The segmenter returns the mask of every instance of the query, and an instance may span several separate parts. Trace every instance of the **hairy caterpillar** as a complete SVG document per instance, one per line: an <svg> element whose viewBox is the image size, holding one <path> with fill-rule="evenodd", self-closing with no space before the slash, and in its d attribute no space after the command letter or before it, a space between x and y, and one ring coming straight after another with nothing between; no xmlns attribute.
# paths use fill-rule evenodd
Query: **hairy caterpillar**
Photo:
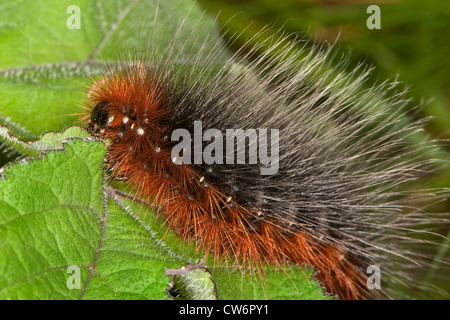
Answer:
<svg viewBox="0 0 450 320"><path fill-rule="evenodd" d="M370 265L382 265L383 274L391 279L392 287L403 282L415 287L412 276L395 269L396 262L401 260L403 267L421 263L428 264L427 257L409 246L410 242L434 246L432 241L415 239L414 234L427 233L421 229L443 221L448 224L447 216L435 219L424 213L422 202L439 201L446 193L406 192L404 186L415 181L432 168L432 161L422 156L431 144L411 148L409 139L422 129L422 122L404 122L406 101L395 85L385 84L377 88L361 89L368 72L359 67L350 75L326 64L330 51L322 49L304 50L286 38L275 40L262 55L256 49L245 46L228 59L225 49L212 54L201 51L180 63L179 56L185 45L175 37L159 60L152 52L123 54L130 60L120 62L99 78L95 79L87 98L87 111L83 120L90 134L110 141L107 159L112 178L124 180L137 195L153 204L166 224L184 239L192 240L216 257L234 260L238 265L259 266L263 263L279 264L286 262L312 266L316 271L315 276L327 292L341 299L363 299L377 297L393 297L389 288L381 292L368 290L366 270ZM279 133L278 146L266 146L266 155L278 151L277 172L263 176L264 163L251 161L250 150L260 150L259 141L240 137L232 142L232 158L238 158L239 145L246 145L244 163L228 163L227 159L215 164L196 163L195 158L204 159L204 153L213 141L224 147L228 142L226 135L204 138L199 149L193 147L190 164L178 164L172 152L178 143L172 139L175 130L182 129L195 135L195 122L201 122L203 131L212 130L225 134L227 129L257 130L276 129ZM216 157L218 149L209 154Z"/></svg>

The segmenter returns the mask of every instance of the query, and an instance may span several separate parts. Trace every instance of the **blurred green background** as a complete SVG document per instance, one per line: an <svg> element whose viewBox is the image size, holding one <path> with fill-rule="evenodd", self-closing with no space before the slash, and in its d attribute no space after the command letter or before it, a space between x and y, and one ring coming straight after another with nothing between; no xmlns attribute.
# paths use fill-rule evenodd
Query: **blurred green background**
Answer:
<svg viewBox="0 0 450 320"><path fill-rule="evenodd" d="M441 151L440 158L445 161L437 172L420 181L418 188L450 187L450 144L445 140L450 139L450 1L428 0L386 0L380 1L331 0L199 0L207 13L218 16L218 22L226 36L237 35L237 39L231 47L236 49L256 35L256 39L260 41L279 31L311 39L312 44L336 43L335 50L338 56L345 55L349 60L348 71L352 70L358 63L363 62L375 68L369 77L367 85L397 78L408 90L407 96L411 99L411 107L422 104L421 113L414 115L419 118L432 117L425 128L431 138L440 140ZM437 261L441 258L450 259L449 240L439 239L442 243L436 255L436 263L425 277L431 283L437 284L450 292L450 276L448 267ZM371 14L366 12L368 5L379 5L381 12L381 29L369 29L365 23ZM436 212L450 212L450 200L432 208ZM449 237L449 224L443 223L436 232ZM258 35L261 29L268 27L268 32ZM433 297L424 293L423 298Z"/></svg>

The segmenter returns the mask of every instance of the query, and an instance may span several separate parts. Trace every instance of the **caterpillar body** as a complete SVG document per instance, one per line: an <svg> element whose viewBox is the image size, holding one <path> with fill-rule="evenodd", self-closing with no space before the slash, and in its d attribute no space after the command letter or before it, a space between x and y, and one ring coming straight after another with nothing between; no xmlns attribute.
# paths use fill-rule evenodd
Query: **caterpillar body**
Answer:
<svg viewBox="0 0 450 320"><path fill-rule="evenodd" d="M231 260L242 266L259 266L264 263L275 264L289 263L312 266L315 270L315 277L328 293L342 299L362 299L393 296L389 288L375 292L368 289L366 269L371 265L381 265L384 274L393 281L413 283L412 276L402 275L394 267L397 260L410 267L417 263L427 263L427 257L405 245L414 241L413 232L420 234L420 226L435 222L418 206L410 205L419 201L438 200L445 196L422 191L419 195L404 190L404 186L416 180L431 168L432 161L423 158L423 151L432 145L411 146L409 138L422 129L422 121L405 122L405 109L407 102L398 86L387 83L376 88L362 89L368 72L361 67L350 74L343 73L340 67L331 67L327 62L331 49L298 49L298 44L283 37L273 42L262 54L246 45L217 68L227 53L224 49L214 54L197 53L179 63L183 42L175 38L160 59L150 50L144 54L131 54L130 60L120 62L94 81L87 97L87 112L83 118L90 134L110 141L107 159L112 178L123 179L138 196L157 206L159 215L181 238L191 240L217 258ZM201 121L203 132L211 129L225 134L227 129L276 129L279 133L277 173L269 175L262 175L265 164L251 162L249 152L245 153L245 163L176 163L172 152L177 143L171 138L175 130L181 128L193 134L196 123ZM259 150L255 141L244 135L231 143L236 157L240 145L245 145L246 151ZM196 148L190 158L201 157L213 140L217 146L225 146L228 142L217 134L214 139L203 139L199 154ZM269 144L267 155L278 150Z"/></svg>

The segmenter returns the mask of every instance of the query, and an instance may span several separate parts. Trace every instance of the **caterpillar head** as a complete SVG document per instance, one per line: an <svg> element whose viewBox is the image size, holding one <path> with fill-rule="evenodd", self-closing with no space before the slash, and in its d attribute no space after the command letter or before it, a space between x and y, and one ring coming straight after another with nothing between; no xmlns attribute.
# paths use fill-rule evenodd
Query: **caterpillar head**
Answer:
<svg viewBox="0 0 450 320"><path fill-rule="evenodd" d="M108 130L113 129L118 126L120 122L123 122L123 113L115 112L115 108L109 102L105 101L101 101L92 109L89 122L87 126L87 129L90 134L96 136L102 136Z"/></svg>
<svg viewBox="0 0 450 320"><path fill-rule="evenodd" d="M162 105L162 95L158 85L144 68L143 64L129 65L124 69L95 80L88 95L88 104L89 114L85 114L86 127L89 133L94 136L104 139L109 139L113 141L117 141L128 135L137 136L142 136L156 130L165 111Z"/></svg>

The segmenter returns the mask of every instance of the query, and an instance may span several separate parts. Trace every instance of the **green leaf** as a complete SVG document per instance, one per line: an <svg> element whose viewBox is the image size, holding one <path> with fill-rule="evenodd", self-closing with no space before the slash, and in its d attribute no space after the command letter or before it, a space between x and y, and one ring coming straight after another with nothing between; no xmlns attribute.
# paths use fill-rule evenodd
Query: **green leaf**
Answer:
<svg viewBox="0 0 450 320"><path fill-rule="evenodd" d="M104 178L102 170L105 147L101 142L73 140L65 144L65 151L47 152L41 159L8 166L4 173L5 180L0 182L0 259L0 299L19 299L165 299L167 295L164 290L168 285L168 278L163 276L165 266L178 266L181 260L164 247L140 221L111 200L105 203L103 191ZM80 268L80 287L70 289L67 284L70 280L69 266Z"/></svg>
<svg viewBox="0 0 450 320"><path fill-rule="evenodd" d="M40 139L32 142L28 141L26 142L12 135L8 127L0 126L0 140L11 148L13 148L19 152L24 156L31 157L38 157L42 151L62 148L63 144L62 141L73 137L84 138L88 137L90 135L84 129L76 126L68 128L62 132L48 132L42 135Z"/></svg>
<svg viewBox="0 0 450 320"><path fill-rule="evenodd" d="M205 267L202 262L198 265L193 265L195 266L187 265L177 269L166 269L166 274L171 275L173 288L177 290L183 299L192 300L217 300L216 287L212 275Z"/></svg>

